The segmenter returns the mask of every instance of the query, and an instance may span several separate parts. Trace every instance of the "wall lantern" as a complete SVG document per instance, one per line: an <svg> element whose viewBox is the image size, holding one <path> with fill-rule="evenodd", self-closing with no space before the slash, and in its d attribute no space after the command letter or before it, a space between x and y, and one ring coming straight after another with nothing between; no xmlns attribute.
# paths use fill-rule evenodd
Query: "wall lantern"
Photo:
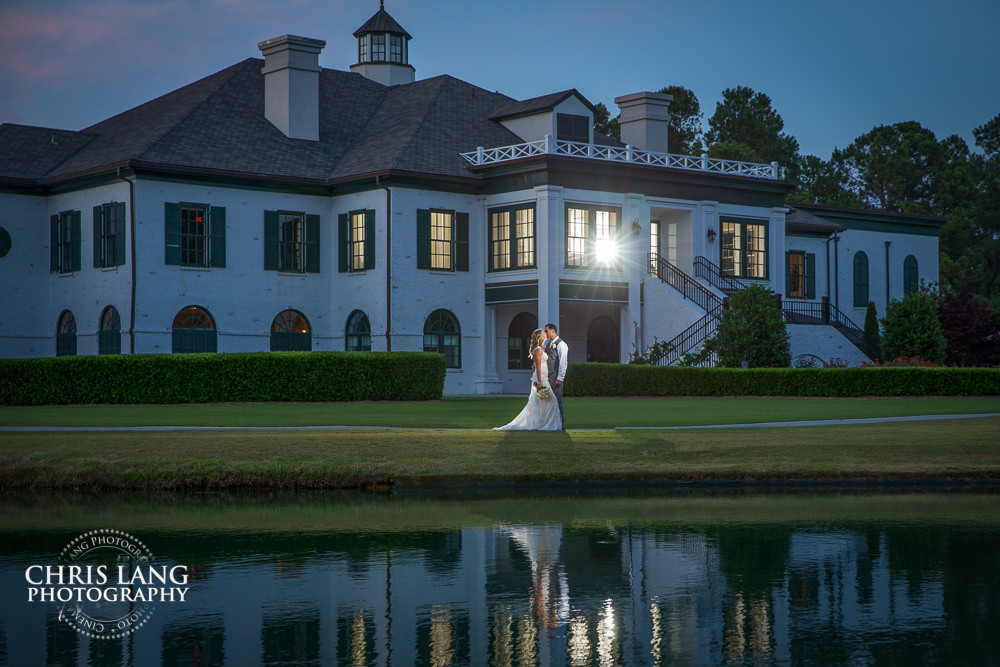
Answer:
<svg viewBox="0 0 1000 667"><path fill-rule="evenodd" d="M715 239L717 234L713 227L709 227L707 231L707 239L709 243L713 243Z"/></svg>
<svg viewBox="0 0 1000 667"><path fill-rule="evenodd" d="M640 235L641 231L641 227L638 222L633 222L631 228L633 235L633 236L637 237Z"/></svg>

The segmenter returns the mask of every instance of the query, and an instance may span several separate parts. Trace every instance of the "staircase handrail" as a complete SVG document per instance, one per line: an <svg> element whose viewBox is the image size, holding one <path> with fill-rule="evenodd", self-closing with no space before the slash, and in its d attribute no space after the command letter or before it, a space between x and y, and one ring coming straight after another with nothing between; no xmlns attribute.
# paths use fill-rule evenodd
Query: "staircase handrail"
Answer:
<svg viewBox="0 0 1000 667"><path fill-rule="evenodd" d="M722 305L722 300L716 295L658 254L651 252L649 256L649 264L653 274L668 284L694 303L706 313L714 310Z"/></svg>
<svg viewBox="0 0 1000 667"><path fill-rule="evenodd" d="M706 279L711 285L721 290L735 292L747 287L747 284L734 277L722 275L719 267L703 256L696 256L694 262L695 276Z"/></svg>
<svg viewBox="0 0 1000 667"><path fill-rule="evenodd" d="M862 329L834 305L828 302L825 297L822 302L806 302L782 301L782 310L785 321L794 324L821 325L831 325L838 329L847 339L869 358L874 360L878 354L878 348L864 333Z"/></svg>
<svg viewBox="0 0 1000 667"><path fill-rule="evenodd" d="M718 323L718 316L724 305L720 304L707 313L704 317L697 321L668 342L670 351L660 360L659 365L667 366L672 365L682 356L702 343L715 333Z"/></svg>

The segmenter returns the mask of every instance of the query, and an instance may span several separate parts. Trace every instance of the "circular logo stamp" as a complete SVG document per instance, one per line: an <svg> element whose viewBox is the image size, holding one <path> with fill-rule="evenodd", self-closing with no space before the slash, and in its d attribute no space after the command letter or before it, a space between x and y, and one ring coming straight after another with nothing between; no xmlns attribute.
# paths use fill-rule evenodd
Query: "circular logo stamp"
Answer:
<svg viewBox="0 0 1000 667"><path fill-rule="evenodd" d="M58 561L63 567L61 589L56 590L55 601L60 605L59 618L86 636L99 639L117 639L130 634L143 625L153 613L155 604L144 595L142 589L147 582L142 569L152 566L154 559L152 552L139 540L130 534L115 529L99 529L84 533L70 542L60 554Z"/></svg>

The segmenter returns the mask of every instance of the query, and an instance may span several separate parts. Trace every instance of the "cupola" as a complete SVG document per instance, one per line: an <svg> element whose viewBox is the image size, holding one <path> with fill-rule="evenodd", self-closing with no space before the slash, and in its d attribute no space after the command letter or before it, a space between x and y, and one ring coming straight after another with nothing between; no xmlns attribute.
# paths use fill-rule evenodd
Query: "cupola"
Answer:
<svg viewBox="0 0 1000 667"><path fill-rule="evenodd" d="M354 72L387 86L411 83L415 80L415 69L408 63L408 43L411 37L384 9L384 0L380 0L380 10L353 34L358 39L358 62L349 69Z"/></svg>

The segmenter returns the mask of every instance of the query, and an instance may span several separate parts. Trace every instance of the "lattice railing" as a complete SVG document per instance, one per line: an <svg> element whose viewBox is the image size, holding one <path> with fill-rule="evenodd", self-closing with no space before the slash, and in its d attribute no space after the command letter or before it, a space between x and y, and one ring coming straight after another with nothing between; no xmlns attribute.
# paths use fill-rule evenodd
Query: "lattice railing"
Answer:
<svg viewBox="0 0 1000 667"><path fill-rule="evenodd" d="M689 156L640 150L630 146L620 147L556 140L547 134L543 140L495 148L478 147L476 151L461 153L462 157L475 166L494 164L516 159L547 154L568 156L617 162L676 168L771 179L778 179L781 174L777 163L766 164L711 158L706 153L699 156Z"/></svg>

